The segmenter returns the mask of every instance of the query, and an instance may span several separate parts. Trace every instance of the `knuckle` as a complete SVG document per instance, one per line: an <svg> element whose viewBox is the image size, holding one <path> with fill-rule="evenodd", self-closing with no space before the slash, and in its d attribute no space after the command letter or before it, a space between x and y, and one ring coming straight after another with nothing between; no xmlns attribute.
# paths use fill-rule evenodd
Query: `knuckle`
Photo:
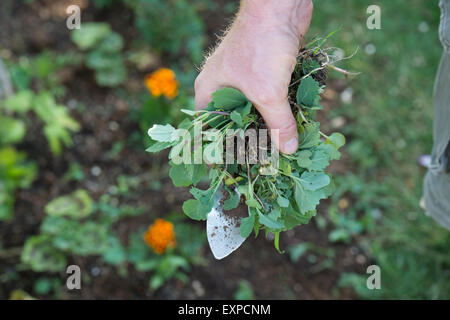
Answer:
<svg viewBox="0 0 450 320"><path fill-rule="evenodd" d="M256 104L264 106L276 105L283 101L287 96L287 88L283 88L283 86L273 86L269 88L265 87L263 87L259 88L255 93L255 97L254 99Z"/></svg>
<svg viewBox="0 0 450 320"><path fill-rule="evenodd" d="M280 130L279 132L280 136L291 135L293 131L296 131L297 129L297 124L293 118L291 117L292 118L287 121L283 122L279 129Z"/></svg>

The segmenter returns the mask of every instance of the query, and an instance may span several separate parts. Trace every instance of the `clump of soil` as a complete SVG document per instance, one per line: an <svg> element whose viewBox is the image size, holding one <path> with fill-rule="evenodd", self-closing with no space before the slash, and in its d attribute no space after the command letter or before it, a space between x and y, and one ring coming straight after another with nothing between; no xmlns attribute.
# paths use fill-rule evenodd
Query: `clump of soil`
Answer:
<svg viewBox="0 0 450 320"><path fill-rule="evenodd" d="M223 211L225 215L229 218L236 227L240 227L240 224L241 218L244 218L248 216L248 211L247 206L245 203L245 197L241 194L239 203L237 207L233 209L229 210L225 210ZM223 207L223 203L230 197L230 193L226 193L226 194L219 202L221 207ZM224 231L226 231L227 226L224 226Z"/></svg>
<svg viewBox="0 0 450 320"><path fill-rule="evenodd" d="M320 51L316 53L313 52L304 48L302 48L299 53L297 66L295 70L292 75L288 93L291 109L295 117L298 112L298 110L294 103L297 99L296 96L298 87L301 81L301 78L306 75L303 68L303 64L306 63L310 64L315 62L322 66L326 62L327 58L325 54ZM326 85L327 75L327 71L325 67L316 71L311 75L314 80L317 81L320 86Z"/></svg>

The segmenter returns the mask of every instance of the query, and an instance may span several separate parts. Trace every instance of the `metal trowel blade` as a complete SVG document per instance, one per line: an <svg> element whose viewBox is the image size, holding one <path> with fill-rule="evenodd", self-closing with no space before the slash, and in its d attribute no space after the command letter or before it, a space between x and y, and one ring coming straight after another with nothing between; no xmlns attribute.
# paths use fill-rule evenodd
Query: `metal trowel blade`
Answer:
<svg viewBox="0 0 450 320"><path fill-rule="evenodd" d="M212 210L207 216L207 237L212 252L215 258L219 260L224 258L240 247L245 240L240 234L240 227L239 218L229 216L222 210L221 201L223 195L223 191L222 187L219 187L215 196L215 204Z"/></svg>

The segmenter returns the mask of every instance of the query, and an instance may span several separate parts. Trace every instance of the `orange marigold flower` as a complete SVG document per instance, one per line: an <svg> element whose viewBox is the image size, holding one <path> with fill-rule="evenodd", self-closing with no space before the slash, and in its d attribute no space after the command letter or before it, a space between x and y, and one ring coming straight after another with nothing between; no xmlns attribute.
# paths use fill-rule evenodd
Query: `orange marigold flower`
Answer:
<svg viewBox="0 0 450 320"><path fill-rule="evenodd" d="M144 234L144 240L157 254L161 254L165 252L167 248L175 248L176 244L174 228L172 223L163 219L157 219L153 224L149 226L148 230Z"/></svg>
<svg viewBox="0 0 450 320"><path fill-rule="evenodd" d="M177 84L175 73L171 70L167 68L160 68L151 74L146 76L145 83L148 89L153 96L158 97L162 95L170 99L172 99L176 97L178 93L178 82Z"/></svg>

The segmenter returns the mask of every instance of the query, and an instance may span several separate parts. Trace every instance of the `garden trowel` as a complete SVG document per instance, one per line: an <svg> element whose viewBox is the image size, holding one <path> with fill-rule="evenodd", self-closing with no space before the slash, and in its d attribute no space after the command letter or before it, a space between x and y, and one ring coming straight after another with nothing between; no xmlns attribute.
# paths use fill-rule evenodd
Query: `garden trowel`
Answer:
<svg viewBox="0 0 450 320"><path fill-rule="evenodd" d="M215 258L219 260L224 258L237 249L246 240L240 234L240 218L232 216L222 209L222 199L224 195L222 187L219 187L215 195L214 206L207 216L207 237L212 252Z"/></svg>

